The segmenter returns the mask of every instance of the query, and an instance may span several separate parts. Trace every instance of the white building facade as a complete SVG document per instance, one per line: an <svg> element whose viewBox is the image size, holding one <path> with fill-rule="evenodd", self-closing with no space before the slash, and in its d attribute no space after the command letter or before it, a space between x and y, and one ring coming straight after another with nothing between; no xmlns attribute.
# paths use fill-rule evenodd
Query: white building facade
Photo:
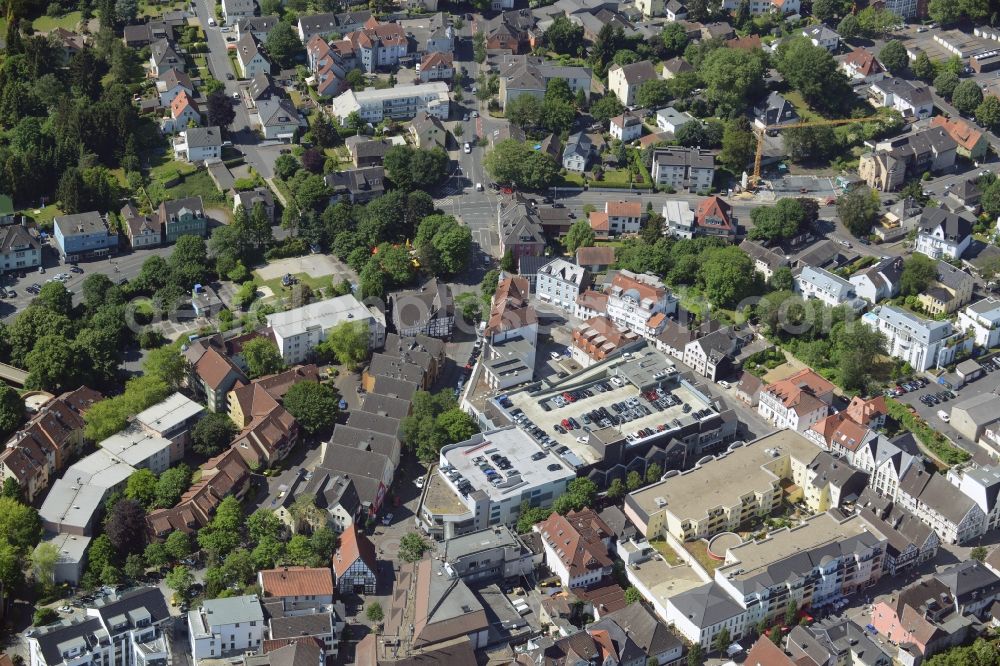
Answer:
<svg viewBox="0 0 1000 666"><path fill-rule="evenodd" d="M576 300L582 288L586 274L586 270L564 259L557 258L538 269L536 281L536 295L541 300L556 306L568 312L574 312Z"/></svg>

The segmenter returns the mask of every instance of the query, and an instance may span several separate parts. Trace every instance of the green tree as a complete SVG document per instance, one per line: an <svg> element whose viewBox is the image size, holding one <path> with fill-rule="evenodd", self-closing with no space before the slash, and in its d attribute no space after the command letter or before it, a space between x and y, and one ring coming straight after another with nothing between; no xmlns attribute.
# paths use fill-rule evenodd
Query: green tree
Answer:
<svg viewBox="0 0 1000 666"><path fill-rule="evenodd" d="M829 126L808 126L790 128L783 131L785 146L790 158L797 163L811 163L824 162L837 156L841 150L840 143L833 128Z"/></svg>
<svg viewBox="0 0 1000 666"><path fill-rule="evenodd" d="M38 544L42 533L41 521L36 510L14 499L7 497L0 497L0 534L9 543L22 554L26 554Z"/></svg>
<svg viewBox="0 0 1000 666"><path fill-rule="evenodd" d="M553 508L556 512L564 515L570 511L579 511L585 508L593 506L597 496L597 486L593 481L587 478L576 478L569 482L565 493L556 498L553 504Z"/></svg>
<svg viewBox="0 0 1000 666"><path fill-rule="evenodd" d="M937 279L938 273L937 262L926 255L919 253L914 253L904 261L903 268L900 278L900 295L905 296L915 296L923 293L929 284Z"/></svg>
<svg viewBox="0 0 1000 666"><path fill-rule="evenodd" d="M293 67L295 63L305 52L298 35L290 23L281 20L270 31L265 42L265 46L268 54L280 67L285 68Z"/></svg>
<svg viewBox="0 0 1000 666"><path fill-rule="evenodd" d="M146 532L145 511L138 501L128 499L122 499L115 504L105 525L105 532L109 538L113 547L121 554L136 552L140 552L144 549L146 542Z"/></svg>
<svg viewBox="0 0 1000 666"><path fill-rule="evenodd" d="M152 542L146 546L144 553L144 559L148 566L153 567L161 567L165 565L169 562L169 557L164 544L157 542Z"/></svg>
<svg viewBox="0 0 1000 666"><path fill-rule="evenodd" d="M558 16L552 23L545 33L545 39L548 44L555 52L570 55L578 54L583 45L583 27L573 23L564 16Z"/></svg>
<svg viewBox="0 0 1000 666"><path fill-rule="evenodd" d="M274 171L279 178L288 181L299 170L301 166L297 158L290 153L286 153L278 156L275 161L274 166Z"/></svg>
<svg viewBox="0 0 1000 666"><path fill-rule="evenodd" d="M206 273L206 267L209 265L205 241L201 237L190 235L182 235L178 239L170 256L167 263L170 268L171 281L186 291L193 289L194 285L203 281Z"/></svg>
<svg viewBox="0 0 1000 666"><path fill-rule="evenodd" d="M631 492L642 486L642 477L638 471L633 470L628 473L626 479L626 486L628 491Z"/></svg>
<svg viewBox="0 0 1000 666"><path fill-rule="evenodd" d="M44 626L56 622L59 618L58 612L49 607L39 607L34 611L33 618L33 625L37 627Z"/></svg>
<svg viewBox="0 0 1000 666"><path fill-rule="evenodd" d="M890 40L883 46L878 55L879 60L892 75L898 76L905 72L909 63L909 58L907 54L905 46L898 40Z"/></svg>
<svg viewBox="0 0 1000 666"><path fill-rule="evenodd" d="M950 100L960 82L959 76L955 73L951 71L945 70L935 77L932 84L939 95L944 98Z"/></svg>
<svg viewBox="0 0 1000 666"><path fill-rule="evenodd" d="M731 641L731 637L728 629L724 627L723 629L716 634L712 641L712 646L715 651L722 653L727 649Z"/></svg>
<svg viewBox="0 0 1000 666"><path fill-rule="evenodd" d="M192 448L199 454L208 457L215 456L230 444L237 433L236 424L224 413L209 413L199 420L193 429L191 435Z"/></svg>
<svg viewBox="0 0 1000 666"><path fill-rule="evenodd" d="M305 432L313 435L325 432L332 428L336 418L338 401L332 388L323 384L312 382L298 382L285 395L283 405L297 420Z"/></svg>
<svg viewBox="0 0 1000 666"><path fill-rule="evenodd" d="M950 25L959 21L962 17L963 12L960 3L955 0L931 0L928 5L928 15L935 21L943 25Z"/></svg>
<svg viewBox="0 0 1000 666"><path fill-rule="evenodd" d="M626 603L630 605L634 603L638 602L642 600L642 596L639 590L634 586L630 586L625 589L624 596Z"/></svg>
<svg viewBox="0 0 1000 666"><path fill-rule="evenodd" d="M609 122L611 118L620 115L624 110L622 104L614 94L608 94L591 104L590 112L595 121L605 124Z"/></svg>
<svg viewBox="0 0 1000 666"><path fill-rule="evenodd" d="M852 3L848 0L814 0L812 8L812 12L813 16L821 21L825 22L837 17L841 17L849 14L852 8Z"/></svg>
<svg viewBox="0 0 1000 666"><path fill-rule="evenodd" d="M157 483L157 477L153 472L147 469L139 469L132 473L127 480L125 491L125 497L137 501L143 508L150 508L153 504L155 500Z"/></svg>
<svg viewBox="0 0 1000 666"><path fill-rule="evenodd" d="M706 85L705 98L725 113L734 112L741 112L748 107L748 101L757 97L763 92L763 84L765 69L765 57L761 50L748 51L737 49L720 48L712 51L705 58L698 73Z"/></svg>
<svg viewBox="0 0 1000 666"><path fill-rule="evenodd" d="M722 148L718 158L720 163L738 175L747 168L754 156L756 148L756 138L750 129L749 121L743 117L726 122L722 140Z"/></svg>
<svg viewBox="0 0 1000 666"><path fill-rule="evenodd" d="M704 653L703 649L699 643L693 643L689 649L686 658L687 666L701 666L704 661Z"/></svg>
<svg viewBox="0 0 1000 666"><path fill-rule="evenodd" d="M857 37L861 34L861 30L859 21L857 17L851 14L847 14L838 24L836 31L840 34L843 39L853 39Z"/></svg>
<svg viewBox="0 0 1000 666"><path fill-rule="evenodd" d="M24 402L19 395L17 391L5 383L0 380L0 437L5 439L17 429L24 422Z"/></svg>
<svg viewBox="0 0 1000 666"><path fill-rule="evenodd" d="M843 321L834 326L831 336L833 347L829 354L831 360L836 364L838 379L841 386L850 391L866 391L871 378L871 370L879 357L887 354L886 341L879 331L858 323L849 326Z"/></svg>
<svg viewBox="0 0 1000 666"><path fill-rule="evenodd" d="M283 530L282 522L272 510L264 508L259 508L247 518L247 530L250 540L255 543L259 543L269 538L279 539Z"/></svg>
<svg viewBox="0 0 1000 666"><path fill-rule="evenodd" d="M42 287L39 293L33 300L33 304L39 305L55 313L67 316L71 314L72 310L72 296L61 282L55 281L45 283Z"/></svg>
<svg viewBox="0 0 1000 666"><path fill-rule="evenodd" d="M165 584L176 593L181 599L186 601L189 597L191 588L195 582L194 577L190 570L185 566L177 565L168 573L164 580Z"/></svg>
<svg viewBox="0 0 1000 666"><path fill-rule="evenodd" d="M648 485L659 481L662 474L662 467L656 463L651 463L647 468L645 480Z"/></svg>
<svg viewBox="0 0 1000 666"><path fill-rule="evenodd" d="M755 293L759 287L752 259L738 248L734 246L710 249L701 255L701 267L698 274L699 281L703 286L709 301L722 307L733 307L743 299Z"/></svg>
<svg viewBox="0 0 1000 666"><path fill-rule="evenodd" d="M52 585L55 581L55 573L56 567L61 556L58 548L52 541L46 541L38 544L31 554L31 562L32 572L35 580L45 585Z"/></svg>
<svg viewBox="0 0 1000 666"><path fill-rule="evenodd" d="M244 344L242 348L242 353L252 379L277 373L283 370L285 366L284 361L274 341L265 337L257 337Z"/></svg>
<svg viewBox="0 0 1000 666"><path fill-rule="evenodd" d="M982 562L984 561L988 554L988 552L986 548L982 546L975 546L970 552L970 558L977 561Z"/></svg>
<svg viewBox="0 0 1000 666"><path fill-rule="evenodd" d="M126 577L131 580L136 581L140 579L144 576L146 567L143 556L137 553L132 553L127 556L123 570Z"/></svg>
<svg viewBox="0 0 1000 666"><path fill-rule="evenodd" d="M625 486L620 477L616 477L610 483L606 492L608 498L616 501L625 495Z"/></svg>
<svg viewBox="0 0 1000 666"><path fill-rule="evenodd" d="M155 506L159 508L169 508L174 506L190 485L191 471L184 463L165 470L159 477L157 482Z"/></svg>
<svg viewBox="0 0 1000 666"><path fill-rule="evenodd" d="M380 603L376 601L377 602L371 602L367 605L365 613L367 619L374 624L380 624L384 618L384 612Z"/></svg>
<svg viewBox="0 0 1000 666"><path fill-rule="evenodd" d="M768 285L775 291L791 291L794 285L793 276L791 271L786 265L778 268L773 272Z"/></svg>
<svg viewBox="0 0 1000 666"><path fill-rule="evenodd" d="M657 109L662 107L669 103L672 97L669 82L661 79L654 79L641 84L636 94L636 104L642 107L650 109Z"/></svg>
<svg viewBox="0 0 1000 666"><path fill-rule="evenodd" d="M970 79L959 83L954 90L951 101L954 106L962 113L966 115L970 115L974 113L976 109L983 101L983 94L979 83L974 80Z"/></svg>
<svg viewBox="0 0 1000 666"><path fill-rule="evenodd" d="M768 638L776 645L780 645L782 637L781 627L775 626L769 631Z"/></svg>
<svg viewBox="0 0 1000 666"><path fill-rule="evenodd" d="M805 219L805 211L800 201L794 198L781 198L774 206L760 207L754 208L751 212L751 219L753 226L749 234L750 238L759 240L774 241L793 238L798 235Z"/></svg>
<svg viewBox="0 0 1000 666"><path fill-rule="evenodd" d="M975 119L982 125L992 131L996 131L1000 126L1000 98L990 95L985 97L982 103L975 109Z"/></svg>
<svg viewBox="0 0 1000 666"><path fill-rule="evenodd" d="M319 349L331 356L350 370L358 367L368 358L370 349L370 335L367 325L362 322L343 322L332 329L321 344Z"/></svg>
<svg viewBox="0 0 1000 666"><path fill-rule="evenodd" d="M14 477L7 477L2 484L2 490L0 490L0 496L22 501L23 495L20 485Z"/></svg>
<svg viewBox="0 0 1000 666"><path fill-rule="evenodd" d="M566 251L573 255L579 247L592 247L595 243L595 234L590 225L588 220L583 219L575 222L570 226L565 238Z"/></svg>
<svg viewBox="0 0 1000 666"><path fill-rule="evenodd" d="M404 562L411 563L419 561L430 547L418 532L409 532L400 539L399 552L399 556Z"/></svg>
<svg viewBox="0 0 1000 666"><path fill-rule="evenodd" d="M443 149L437 148L427 150L405 146L393 146L386 153L382 160L388 176L398 188L406 192L414 190L427 190L443 181L447 173L448 161L447 155Z"/></svg>
<svg viewBox="0 0 1000 666"><path fill-rule="evenodd" d="M837 199L837 211L840 218L843 223L853 235L860 237L868 235L879 211L879 202L877 194L865 185L849 191Z"/></svg>
<svg viewBox="0 0 1000 666"><path fill-rule="evenodd" d="M549 517L552 513L551 509L547 509L540 507L531 507L529 503L526 501L521 503L516 527L519 534L524 534L530 532L533 526Z"/></svg>
<svg viewBox="0 0 1000 666"><path fill-rule="evenodd" d="M935 77L936 69L925 52L921 51L911 66L912 73L919 79L929 82Z"/></svg>
<svg viewBox="0 0 1000 666"><path fill-rule="evenodd" d="M232 552L242 541L242 527L245 521L241 505L233 495L226 496L216 509L216 513L211 522L200 530L197 537L198 545L207 552L212 561L219 562L224 554Z"/></svg>
<svg viewBox="0 0 1000 666"><path fill-rule="evenodd" d="M558 179L558 168L554 160L547 154L533 150L525 143L508 139L498 143L492 151L487 152L484 161L484 168L496 182L507 185L513 185L521 189L537 190L547 187Z"/></svg>
<svg viewBox="0 0 1000 666"><path fill-rule="evenodd" d="M777 68L793 88L799 91L810 106L830 111L842 106L844 99L848 99L851 93L847 78L839 68L837 63L826 49L812 44L811 40L801 36L796 38L783 41L777 50Z"/></svg>

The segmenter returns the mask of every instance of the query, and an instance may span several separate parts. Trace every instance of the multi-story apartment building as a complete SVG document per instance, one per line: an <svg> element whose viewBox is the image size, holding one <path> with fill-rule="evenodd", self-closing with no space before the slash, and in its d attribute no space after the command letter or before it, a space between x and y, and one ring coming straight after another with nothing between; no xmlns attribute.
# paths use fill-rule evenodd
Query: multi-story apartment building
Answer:
<svg viewBox="0 0 1000 666"><path fill-rule="evenodd" d="M988 297L969 305L959 313L956 327L960 330L971 334L976 345L987 349L1000 345L1000 299L993 297Z"/></svg>
<svg viewBox="0 0 1000 666"><path fill-rule="evenodd" d="M450 111L450 101L448 84L441 81L410 85L400 85L384 89L368 89L356 92L351 90L344 92L332 101L331 111L344 125L351 113L358 113L365 122L378 123L387 117L395 119L409 119L414 117L421 111L447 121Z"/></svg>
<svg viewBox="0 0 1000 666"><path fill-rule="evenodd" d="M535 56L517 55L500 56L497 66L500 72L499 86L499 99L503 109L511 101L523 95L528 94L542 100L549 82L555 79L565 80L574 96L581 89L589 99L591 88L592 74L590 68L571 66L561 66Z"/></svg>
<svg viewBox="0 0 1000 666"><path fill-rule="evenodd" d="M967 496L957 487L949 483L944 476L927 471L922 466L911 465L901 479L895 498L899 505L908 510L933 529L942 541L953 544L966 542L983 534L987 528L987 516L977 503Z"/></svg>
<svg viewBox="0 0 1000 666"><path fill-rule="evenodd" d="M574 312L576 300L587 276L587 271L579 266L563 259L557 258L538 269L536 281L536 294L539 299L569 312Z"/></svg>
<svg viewBox="0 0 1000 666"><path fill-rule="evenodd" d="M953 313L971 300L975 281L971 275L963 270L952 265L940 259L937 263L937 277L929 283L917 297L924 310L933 316L938 316Z"/></svg>
<svg viewBox="0 0 1000 666"><path fill-rule="evenodd" d="M61 259L66 262L75 262L93 257L102 257L116 252L118 247L118 235L108 227L105 219L96 211L55 217L53 237Z"/></svg>
<svg viewBox="0 0 1000 666"><path fill-rule="evenodd" d="M612 280L607 303L607 316L617 325L628 329L648 339L652 339L661 332L668 316L676 314L678 299L662 283L659 278L649 274L637 274L627 270L620 270Z"/></svg>
<svg viewBox="0 0 1000 666"><path fill-rule="evenodd" d="M541 563L541 558L525 545L519 536L506 525L500 525L449 539L443 543L443 558L448 569L461 579L468 582L480 582L504 580L530 574L536 565Z"/></svg>
<svg viewBox="0 0 1000 666"><path fill-rule="evenodd" d="M623 65L614 65L608 71L608 89L617 96L622 105L629 107L635 105L637 92L642 85L650 81L659 80L654 66L649 60Z"/></svg>
<svg viewBox="0 0 1000 666"><path fill-rule="evenodd" d="M369 344L371 349L379 349L385 342L385 326L384 315L373 308L366 308L351 294L316 302L287 311L268 315L267 322L272 331L279 350L287 364L301 363L317 345L322 342L333 328L346 322L359 322L367 326L369 333Z"/></svg>
<svg viewBox="0 0 1000 666"><path fill-rule="evenodd" d="M886 338L889 355L910 364L918 373L934 367L940 367L950 364L954 359L957 352L961 350L971 351L972 339L962 332L955 332L950 322L924 319L914 314L891 305L882 305L862 315L861 321L882 333Z"/></svg>
<svg viewBox="0 0 1000 666"><path fill-rule="evenodd" d="M965 217L940 208L927 208L920 217L920 228L913 251L922 253L934 259L959 259L970 245L972 238L972 222Z"/></svg>
<svg viewBox="0 0 1000 666"><path fill-rule="evenodd" d="M158 210L158 219L163 235L164 243L174 243L181 235L192 235L203 237L207 236L207 222L201 196L196 196L162 202Z"/></svg>
<svg viewBox="0 0 1000 666"><path fill-rule="evenodd" d="M191 654L196 664L207 659L216 659L237 656L258 651L266 635L266 624L258 595L246 595L235 597L206 600L200 608L190 611L187 616L187 623L191 646Z"/></svg>
<svg viewBox="0 0 1000 666"><path fill-rule="evenodd" d="M665 620L687 639L709 649L715 636L725 628L735 641L762 620L770 622L785 612L790 602L795 602L799 607L824 605L847 597L876 583L881 577L886 540L859 516L842 517L833 513L823 513L807 519L795 527L779 529L760 541L748 541L728 549L723 565L716 569L713 582L667 599Z"/></svg>
<svg viewBox="0 0 1000 666"><path fill-rule="evenodd" d="M652 171L652 179L657 186L667 186L676 190L684 190L694 192L705 192L710 191L714 177L714 157L710 151L694 148L673 146L654 149Z"/></svg>
<svg viewBox="0 0 1000 666"><path fill-rule="evenodd" d="M979 466L973 463L953 467L947 471L947 479L965 495L976 503L986 516L986 530L990 530L1000 526L1000 471L1000 467L994 466Z"/></svg>
<svg viewBox="0 0 1000 666"><path fill-rule="evenodd" d="M805 299L817 299L829 307L836 307L843 304L848 304L856 310L862 309L865 304L856 294L853 284L847 280L821 268L806 265L794 278L794 290Z"/></svg>
<svg viewBox="0 0 1000 666"><path fill-rule="evenodd" d="M83 619L66 620L33 630L27 636L30 666L82 666L92 664L123 666L161 666L172 662L170 642L164 633L164 626L171 618L162 592L153 586L132 590L104 601L95 602L94 606L87 609Z"/></svg>
<svg viewBox="0 0 1000 666"><path fill-rule="evenodd" d="M396 23L379 23L372 18L362 29L352 32L339 42L334 42L334 47L346 55L352 56L365 72L374 73L377 69L398 66L400 59L406 56L408 49L408 41L406 32L402 26Z"/></svg>
<svg viewBox="0 0 1000 666"><path fill-rule="evenodd" d="M570 511L565 517L553 511L548 518L535 526L534 530L539 533L545 553L545 563L567 589L592 587L612 574L612 562L609 553L613 531L592 509L586 508L580 511Z"/></svg>
<svg viewBox="0 0 1000 666"><path fill-rule="evenodd" d="M397 293L392 298L392 316L398 334L402 336L415 336L421 334L433 337L447 338L451 336L455 318L454 305L449 285L435 278L416 289Z"/></svg>
<svg viewBox="0 0 1000 666"><path fill-rule="evenodd" d="M761 390L758 406L758 414L776 427L793 429L799 432L805 432L814 424L826 417L833 399L834 385L810 369L804 369L785 379L766 386Z"/></svg>

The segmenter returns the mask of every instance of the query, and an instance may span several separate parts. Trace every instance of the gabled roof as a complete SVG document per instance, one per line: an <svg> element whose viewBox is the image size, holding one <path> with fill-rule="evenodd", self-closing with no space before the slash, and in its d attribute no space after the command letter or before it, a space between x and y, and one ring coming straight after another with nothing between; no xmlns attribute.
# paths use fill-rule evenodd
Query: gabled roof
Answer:
<svg viewBox="0 0 1000 666"><path fill-rule="evenodd" d="M598 247L581 247L576 250L576 263L581 266L604 265L610 265L614 263L615 259L615 246L602 246Z"/></svg>
<svg viewBox="0 0 1000 666"><path fill-rule="evenodd" d="M186 90L182 90L179 94L175 96L171 103L171 116L175 119L181 117L190 108L195 114L200 113L196 103Z"/></svg>
<svg viewBox="0 0 1000 666"><path fill-rule="evenodd" d="M313 568L299 566L275 569L263 570L259 572L262 592L264 597L328 596L333 596L334 587L330 569L325 567Z"/></svg>
<svg viewBox="0 0 1000 666"><path fill-rule="evenodd" d="M624 79L629 86L640 86L646 82L658 79L654 66L649 60L642 61L625 65L616 65L611 68L611 73L619 69Z"/></svg>
<svg viewBox="0 0 1000 666"><path fill-rule="evenodd" d="M762 392L772 395L780 399L785 408L794 410L800 414L811 412L824 402L823 398L832 394L835 388L832 383L810 369L806 368L785 379L767 385Z"/></svg>
<svg viewBox="0 0 1000 666"><path fill-rule="evenodd" d="M931 119L931 125L944 128L951 138L960 146L968 150L973 150L983 137L984 133L977 129L970 123L961 118L947 118L943 116L936 116Z"/></svg>
<svg viewBox="0 0 1000 666"><path fill-rule="evenodd" d="M364 535L359 533L356 526L352 526L344 531L340 538L340 543L339 547L332 557L332 567L338 581L345 574L356 561L361 560L373 574L377 575L378 571L375 548L371 541Z"/></svg>
<svg viewBox="0 0 1000 666"><path fill-rule="evenodd" d="M195 365L195 372L206 385L214 390L220 389L224 381L230 374L235 374L237 383L246 383L248 380L246 376L234 362L213 347L209 347Z"/></svg>
<svg viewBox="0 0 1000 666"><path fill-rule="evenodd" d="M885 71L884 67L871 52L862 47L858 47L845 57L843 62L859 75L866 77Z"/></svg>
<svg viewBox="0 0 1000 666"><path fill-rule="evenodd" d="M592 570L601 569L611 566L611 561L605 541L613 536L612 531L597 514L590 509L584 509L580 511L571 511L564 517L555 512L536 527L543 539L555 553L573 578Z"/></svg>
<svg viewBox="0 0 1000 666"><path fill-rule="evenodd" d="M165 84L167 91L178 85L192 92L194 91L194 86L189 76L183 71L176 68L171 68L165 72L159 77L159 81Z"/></svg>
<svg viewBox="0 0 1000 666"><path fill-rule="evenodd" d="M711 196L700 201L695 211L695 222L697 226L706 228L732 230L733 227L731 213L732 207L726 202L718 196Z"/></svg>

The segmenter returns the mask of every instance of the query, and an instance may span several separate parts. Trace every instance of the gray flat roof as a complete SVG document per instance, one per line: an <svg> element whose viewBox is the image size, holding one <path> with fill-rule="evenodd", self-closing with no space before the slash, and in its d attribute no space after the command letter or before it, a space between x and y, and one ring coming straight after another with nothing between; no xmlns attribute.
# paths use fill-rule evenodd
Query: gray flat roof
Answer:
<svg viewBox="0 0 1000 666"><path fill-rule="evenodd" d="M203 604L202 611L210 625L214 626L254 621L263 622L263 611L257 595L244 595L244 596L206 600Z"/></svg>
<svg viewBox="0 0 1000 666"><path fill-rule="evenodd" d="M137 421L159 432L167 431L204 411L204 407L177 392L164 400L136 415Z"/></svg>
<svg viewBox="0 0 1000 666"><path fill-rule="evenodd" d="M502 525L494 528L489 528L449 539L445 543L445 561L496 548L509 547L520 545L517 538L507 526Z"/></svg>

